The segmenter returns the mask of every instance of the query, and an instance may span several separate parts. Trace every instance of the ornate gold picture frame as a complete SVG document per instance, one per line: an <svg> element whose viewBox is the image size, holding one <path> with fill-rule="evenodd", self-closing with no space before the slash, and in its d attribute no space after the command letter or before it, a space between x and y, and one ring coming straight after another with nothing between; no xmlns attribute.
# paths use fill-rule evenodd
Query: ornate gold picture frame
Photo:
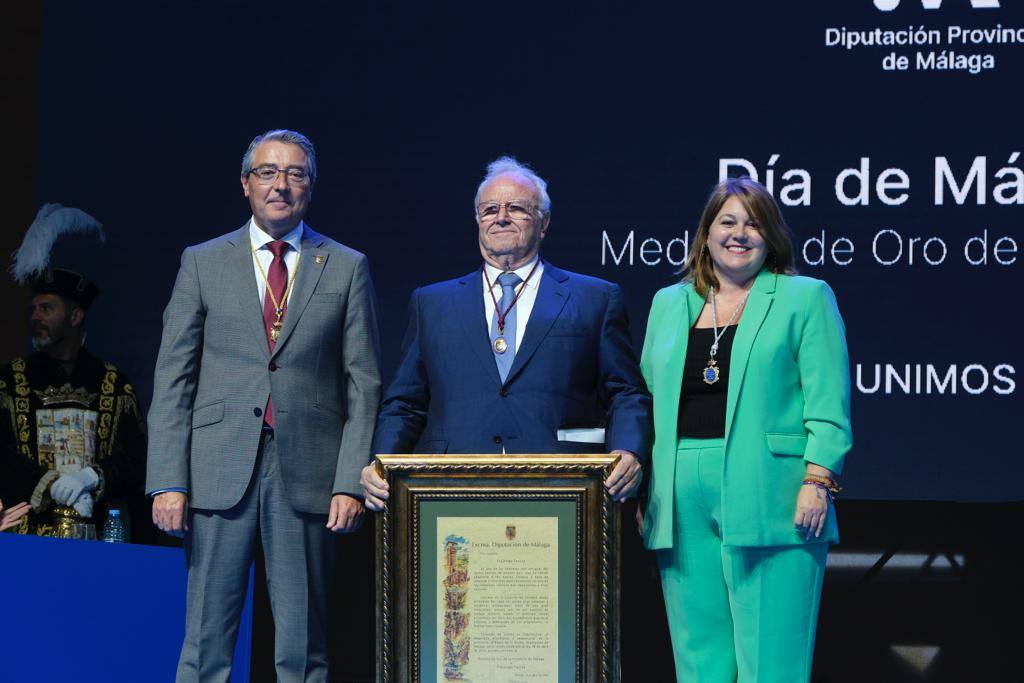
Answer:
<svg viewBox="0 0 1024 683"><path fill-rule="evenodd" d="M390 487L390 500L377 519L377 681L389 682L446 683L452 681L619 682L619 511L602 484L616 459L611 455L562 454L554 455L379 455L375 465Z"/></svg>

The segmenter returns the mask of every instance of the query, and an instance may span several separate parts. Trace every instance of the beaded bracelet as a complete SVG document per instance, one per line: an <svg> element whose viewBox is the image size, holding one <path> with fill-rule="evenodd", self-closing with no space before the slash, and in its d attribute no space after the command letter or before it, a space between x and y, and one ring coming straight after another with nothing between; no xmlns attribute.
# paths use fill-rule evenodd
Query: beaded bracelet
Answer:
<svg viewBox="0 0 1024 683"><path fill-rule="evenodd" d="M841 493L842 489L836 480L827 476L806 473L803 482L806 483L810 483L819 484L834 494Z"/></svg>
<svg viewBox="0 0 1024 683"><path fill-rule="evenodd" d="M829 501L834 504L835 499L833 491L828 487L818 482L812 481L804 481L801 485L808 486L812 486L816 488L820 489L824 491Z"/></svg>

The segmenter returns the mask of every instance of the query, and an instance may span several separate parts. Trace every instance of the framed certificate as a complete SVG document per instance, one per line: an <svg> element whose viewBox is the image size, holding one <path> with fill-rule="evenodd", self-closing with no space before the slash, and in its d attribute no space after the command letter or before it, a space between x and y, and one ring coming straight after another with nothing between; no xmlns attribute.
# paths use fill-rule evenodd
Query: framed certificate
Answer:
<svg viewBox="0 0 1024 683"><path fill-rule="evenodd" d="M379 455L375 464L390 486L390 500L377 521L378 681L447 683L451 681L525 683L607 682L619 680L618 581L619 522L618 508L604 490L603 479L615 461L615 455Z"/></svg>

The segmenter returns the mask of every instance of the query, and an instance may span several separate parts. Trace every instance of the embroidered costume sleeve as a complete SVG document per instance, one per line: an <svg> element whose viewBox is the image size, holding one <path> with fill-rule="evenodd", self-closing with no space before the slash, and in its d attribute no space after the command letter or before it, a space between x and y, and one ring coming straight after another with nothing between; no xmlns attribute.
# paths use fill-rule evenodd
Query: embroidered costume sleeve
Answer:
<svg viewBox="0 0 1024 683"><path fill-rule="evenodd" d="M27 446L31 432L29 421L29 391L24 371L25 359L16 359L0 370L0 499L8 506L30 501L50 469L38 462L33 451ZM14 532L27 533L29 520L26 516L19 527L15 527Z"/></svg>

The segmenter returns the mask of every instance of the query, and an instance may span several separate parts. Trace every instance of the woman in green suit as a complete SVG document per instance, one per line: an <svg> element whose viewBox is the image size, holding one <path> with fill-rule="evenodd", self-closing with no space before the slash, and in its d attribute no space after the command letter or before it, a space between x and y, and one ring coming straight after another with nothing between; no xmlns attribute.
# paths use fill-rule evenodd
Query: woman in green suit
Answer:
<svg viewBox="0 0 1024 683"><path fill-rule="evenodd" d="M655 437L649 495L642 527L646 547L657 551L678 679L703 683L792 683L809 680L819 602L828 544L838 540L832 497L851 442L849 364L843 324L832 290L820 280L792 275L793 244L776 202L762 185L748 178L723 180L713 191L701 217L681 283L663 289L654 296L642 357L642 371L654 398Z"/></svg>

